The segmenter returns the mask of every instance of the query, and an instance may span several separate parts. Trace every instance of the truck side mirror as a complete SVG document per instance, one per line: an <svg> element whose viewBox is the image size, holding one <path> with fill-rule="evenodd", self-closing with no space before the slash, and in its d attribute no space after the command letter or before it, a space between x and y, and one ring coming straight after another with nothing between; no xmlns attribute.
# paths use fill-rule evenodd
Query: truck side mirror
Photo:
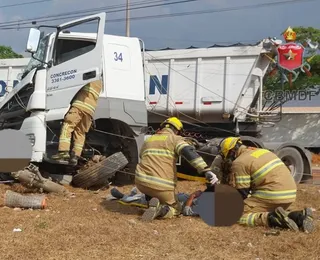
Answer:
<svg viewBox="0 0 320 260"><path fill-rule="evenodd" d="M33 28L31 28L29 32L29 35L27 45L26 51L31 53L35 53L37 50L40 38L40 30Z"/></svg>

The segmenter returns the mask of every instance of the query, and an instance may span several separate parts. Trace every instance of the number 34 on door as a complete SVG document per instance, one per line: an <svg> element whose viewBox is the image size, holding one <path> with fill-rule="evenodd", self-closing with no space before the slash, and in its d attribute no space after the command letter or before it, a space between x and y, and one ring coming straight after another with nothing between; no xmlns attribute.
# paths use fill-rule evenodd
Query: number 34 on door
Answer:
<svg viewBox="0 0 320 260"><path fill-rule="evenodd" d="M117 61L121 61L122 63L123 60L122 53L114 52L114 60Z"/></svg>

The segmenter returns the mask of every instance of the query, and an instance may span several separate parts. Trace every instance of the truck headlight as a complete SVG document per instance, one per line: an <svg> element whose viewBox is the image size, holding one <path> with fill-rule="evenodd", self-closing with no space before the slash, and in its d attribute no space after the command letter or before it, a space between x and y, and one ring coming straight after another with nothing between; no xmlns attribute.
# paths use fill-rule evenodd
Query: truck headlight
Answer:
<svg viewBox="0 0 320 260"><path fill-rule="evenodd" d="M35 144L35 139L36 139L34 134L30 133L32 134L26 134L27 137L28 135L31 144L32 146L32 148Z"/></svg>

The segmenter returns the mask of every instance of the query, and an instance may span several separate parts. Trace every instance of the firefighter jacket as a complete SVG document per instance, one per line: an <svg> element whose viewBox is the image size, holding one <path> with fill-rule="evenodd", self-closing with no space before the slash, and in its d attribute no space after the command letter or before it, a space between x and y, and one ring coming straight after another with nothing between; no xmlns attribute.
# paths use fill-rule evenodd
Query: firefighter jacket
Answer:
<svg viewBox="0 0 320 260"><path fill-rule="evenodd" d="M174 134L173 130L166 128L153 135L146 140L143 145L140 152L140 161L136 167L135 178L135 183L147 187L157 190L166 191L174 190L177 182L177 173L176 164L177 160L180 155L194 167L197 171L200 174L210 170L210 169L204 160L195 152L194 147L185 141L183 137Z"/></svg>
<svg viewBox="0 0 320 260"><path fill-rule="evenodd" d="M100 80L96 80L98 81L91 82L84 86L77 94L72 104L72 106L76 107L82 111L88 114L89 114L92 118L95 111L97 104L98 99L102 88L102 81Z"/></svg>
<svg viewBox="0 0 320 260"><path fill-rule="evenodd" d="M238 151L238 155L231 165L231 174L232 186L237 189L240 190L250 189L253 197L273 203L291 203L295 201L297 188L296 184L288 168L275 154L268 150L264 149L250 148L245 146L241 146Z"/></svg>

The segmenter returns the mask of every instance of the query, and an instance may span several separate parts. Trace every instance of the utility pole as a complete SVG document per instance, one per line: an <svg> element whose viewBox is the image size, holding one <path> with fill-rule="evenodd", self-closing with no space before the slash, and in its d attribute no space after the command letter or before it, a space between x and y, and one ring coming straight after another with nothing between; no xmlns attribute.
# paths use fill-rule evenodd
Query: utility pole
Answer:
<svg viewBox="0 0 320 260"><path fill-rule="evenodd" d="M126 36L129 37L130 35L130 24L129 9L129 0L126 0Z"/></svg>

